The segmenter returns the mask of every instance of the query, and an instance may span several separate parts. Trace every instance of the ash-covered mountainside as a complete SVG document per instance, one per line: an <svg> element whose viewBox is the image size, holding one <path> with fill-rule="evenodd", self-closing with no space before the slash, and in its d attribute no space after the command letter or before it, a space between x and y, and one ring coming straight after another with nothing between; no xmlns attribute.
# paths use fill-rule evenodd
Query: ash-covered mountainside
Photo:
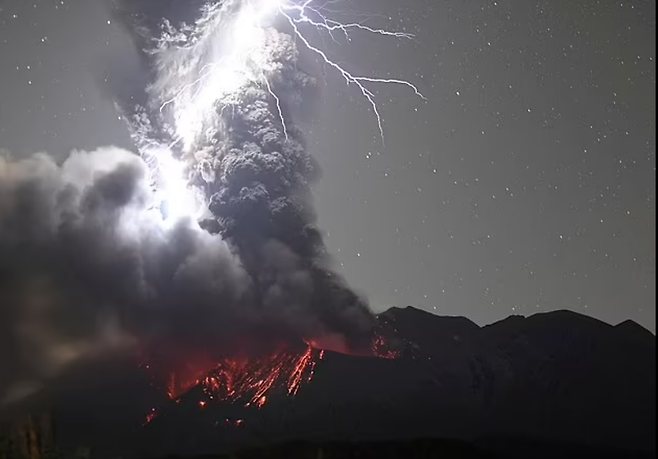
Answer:
<svg viewBox="0 0 658 459"><path fill-rule="evenodd" d="M484 439L525 438L556 443L655 451L655 336L638 325L627 321L615 327L573 312L560 311L524 317L514 316L482 328L465 318L436 316L411 307L393 308L379 315L379 321L405 343L406 351L397 359L361 357L326 352L311 382L303 386L295 397L273 396L263 408L244 407L242 403L200 403L206 399L201 388L194 388L177 401L170 401L150 424L127 433L125 449L140 455L156 455L204 453L290 441L367 441L422 438L441 438L480 442ZM84 430L116 442L109 429L100 433L92 424L116 417L125 426L126 416L99 415L90 395L72 417L60 409L59 437L68 444L81 443L77 436ZM112 395L102 397L103 412L111 413Z"/></svg>

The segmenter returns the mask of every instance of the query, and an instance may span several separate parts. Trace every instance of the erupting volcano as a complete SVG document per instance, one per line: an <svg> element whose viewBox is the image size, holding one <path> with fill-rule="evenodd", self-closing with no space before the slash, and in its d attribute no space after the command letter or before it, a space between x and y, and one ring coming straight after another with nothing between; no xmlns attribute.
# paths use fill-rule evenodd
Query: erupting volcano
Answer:
<svg viewBox="0 0 658 459"><path fill-rule="evenodd" d="M656 124L643 110L631 111L652 75L655 49L636 50L630 39L651 26L642 9L624 4L623 31L594 31L611 8L591 20L590 7L551 8L519 2L463 6L469 2L378 5L372 16L340 0L100 0L39 5L0 1L0 51L9 51L0 68L8 103L0 96L0 133L29 139L14 152L50 151L14 158L0 148L0 457L4 457L4 431L21 456L51 457L49 430L57 430L57 457L85 444L99 457L152 457L238 451L241 447L298 440L349 441L435 437L472 440L510 436L655 451L655 335L630 322L612 326L568 311L513 317L482 327L463 317L439 317L407 306L375 314L368 301L344 279L320 227L314 199L321 160L336 171L324 212L345 269L364 288L379 292L380 308L407 296L449 314L476 311L478 321L515 311L523 314L555 307L588 308L610 318L629 307L634 317L654 317L640 301L655 300L655 260L648 216L655 217L655 185L646 180L656 146L640 134ZM84 142L115 140L123 145L71 151L71 136L85 121ZM391 63L432 92L440 105L417 109L426 100L415 83L392 76L384 67ZM346 110L342 100L319 103L324 90L337 97L350 93L362 104ZM426 27L428 45L393 48ZM600 52L605 36L622 42L609 57ZM67 40L80 41L80 53L94 53L92 62L82 61ZM626 62L607 82L597 70ZM409 100L378 92L386 85L395 85ZM39 435L36 414L57 424ZM400 125L387 147L387 119ZM618 146L634 147L638 153L621 158ZM343 224L352 218L366 223L362 229ZM59 20L82 26L78 34ZM400 31L377 28L398 22ZM391 45L376 49L369 38ZM91 76L103 88L88 88ZM619 272L630 273L618 286Z"/></svg>
<svg viewBox="0 0 658 459"><path fill-rule="evenodd" d="M366 300L355 293L335 270L318 226L311 189L321 173L295 120L319 89L311 69L320 65L337 73L368 102L383 138L382 122L371 85L400 84L422 98L415 86L403 80L353 75L312 42L312 34L343 34L348 44L356 33L374 34L383 39L409 39L410 35L330 19L322 5L288 0L229 0L199 3L149 0L113 0L113 11L133 39L143 64L134 80L110 89L132 137L137 154L111 147L91 152L73 152L61 165L44 153L18 162L0 157L0 282L0 304L20 305L0 312L0 334L4 348L30 350L6 356L8 376L0 375L0 398L15 401L34 393L71 366L111 355L139 355L140 367L148 369L156 386L166 388L174 399L200 384L211 399L263 405L273 389L282 385L291 396L310 378L323 350L347 354L396 357L377 333L377 321Z"/></svg>
<svg viewBox="0 0 658 459"><path fill-rule="evenodd" d="M271 393L278 392L287 396L295 396L305 383L310 383L314 376L316 366L323 360L326 350L320 347L321 341L308 341L304 346L280 345L272 352L257 355L238 351L231 356L217 360L192 354L178 359L171 357L167 358L164 373L157 363L142 363L140 367L154 376L159 374L155 381L165 381L164 385L154 381L154 385L166 391L168 398L176 403L180 402L181 397L194 388L200 388L203 396L198 402L199 409L203 409L210 403L239 403L246 407L262 408L268 401ZM392 348L382 334L376 334L369 352L351 354L365 357L394 359L402 356L402 350ZM146 415L144 425L148 424L157 417L158 409L153 407ZM344 349L337 353L350 354ZM183 363L172 366L179 360Z"/></svg>
<svg viewBox="0 0 658 459"><path fill-rule="evenodd" d="M254 406L260 408L265 405L272 390L283 388L287 395L295 395L303 383L311 381L316 365L323 357L325 351L314 349L309 345L303 353L289 347L282 347L273 353L257 357L226 358L214 364L209 371L206 365L200 366L188 365L183 369L170 372L166 387L167 395L171 400L178 401L180 397L194 387L201 387L205 399L199 401L199 408L203 408L209 403L216 402L243 403L245 407ZM146 415L146 424L150 423L157 415L157 407Z"/></svg>
<svg viewBox="0 0 658 459"><path fill-rule="evenodd" d="M290 349L283 348L271 354L260 357L246 358L228 358L216 364L214 368L203 377L199 379L189 379L175 373L171 374L167 390L170 397L175 399L194 386L200 385L210 401L223 401L232 402L242 399L247 399L245 406L256 405L260 407L265 404L268 392L280 384L284 385L289 395L295 395L304 381L310 381L313 376L313 371L318 361L322 359L323 351L315 350L309 346L305 352L301 354Z"/></svg>
<svg viewBox="0 0 658 459"><path fill-rule="evenodd" d="M376 321L364 300L353 293L331 266L312 206L311 186L318 176L318 166L306 148L302 131L294 124L294 115L317 82L304 68L312 66L300 58L299 44L317 61L337 71L369 101L383 137L382 124L372 91L364 85L378 83L403 84L420 94L413 84L400 80L353 76L308 40L305 26L323 33L356 31L406 39L408 34L379 30L356 24L341 24L327 18L321 7L284 0L229 0L205 5L185 21L166 5L151 9L145 3L119 2L116 12L143 50L144 62L152 82L137 94L118 94L118 105L125 114L136 146L149 167L149 176L165 223L188 218L199 222L199 231L220 236L238 260L245 284L222 309L221 317L228 327L181 332L177 325L172 330L177 349L161 352L148 365L174 400L193 387L203 386L209 402L246 400L246 405L264 405L270 391L282 385L291 396L298 392L302 383L312 378L314 368L324 350L350 354L395 358L400 352L390 349L376 330ZM200 303L223 303L209 296Z"/></svg>

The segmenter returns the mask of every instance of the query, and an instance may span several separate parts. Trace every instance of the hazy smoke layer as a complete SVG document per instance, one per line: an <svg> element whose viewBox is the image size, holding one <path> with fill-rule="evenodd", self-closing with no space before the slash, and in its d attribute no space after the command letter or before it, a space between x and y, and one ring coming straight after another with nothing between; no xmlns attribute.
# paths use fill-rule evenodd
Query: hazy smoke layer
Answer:
<svg viewBox="0 0 658 459"><path fill-rule="evenodd" d="M271 339L317 339L332 347L363 347L369 343L373 320L365 303L331 270L311 201L310 185L320 175L290 114L314 80L298 69L298 52L291 37L272 28L265 29L257 61L248 62L249 75L221 94L200 93L189 85L234 44L217 39L243 3L235 0L212 6L176 1L132 0L118 4L118 13L144 51L145 73L151 85L138 91L114 88L119 105L126 115L140 156L114 148L74 153L60 166L44 153L19 162L0 158L0 404L27 395L70 363L120 349L147 350L165 359L189 352L213 355ZM192 217L163 222L160 213L169 205L158 190L161 171L152 161L164 153L185 163L188 185L199 193L205 213L199 225Z"/></svg>
<svg viewBox="0 0 658 459"><path fill-rule="evenodd" d="M50 378L70 362L153 340L179 341L184 345L200 339L207 345L220 338L228 320L240 315L240 300L249 288L249 280L237 259L220 236L213 236L186 220L166 229L150 209L152 194L148 185L146 164L132 153L109 147L91 153L75 152L60 167L44 153L16 163L0 158L0 358L3 364L0 374L0 391L18 380L34 382Z"/></svg>

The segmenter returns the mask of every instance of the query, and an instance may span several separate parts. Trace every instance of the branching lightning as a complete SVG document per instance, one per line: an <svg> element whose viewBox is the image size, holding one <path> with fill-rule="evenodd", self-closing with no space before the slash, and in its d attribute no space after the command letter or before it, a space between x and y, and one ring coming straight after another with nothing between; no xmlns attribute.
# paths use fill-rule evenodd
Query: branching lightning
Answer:
<svg viewBox="0 0 658 459"><path fill-rule="evenodd" d="M171 104L177 103L190 89L195 91L188 100L182 101L178 121L178 138L187 139L188 146L206 109L216 103L223 105L235 103L233 96L248 82L256 82L266 87L276 104L286 138L288 134L280 100L272 89L268 76L268 64L265 52L267 41L263 29L279 16L289 24L295 37L324 63L339 73L349 85L355 85L363 97L368 101L375 116L382 144L384 143L384 132L382 116L373 91L365 85L369 83L399 84L409 87L419 98L426 99L415 85L407 80L355 75L330 58L326 51L312 44L302 26L310 26L320 33L325 32L336 42L333 32L341 32L348 42L353 41L349 31L359 31L393 38L412 39L413 35L408 33L374 28L358 22L343 23L327 17L328 11L325 5L318 7L312 5L312 0L305 0L299 5L290 0L246 0L234 12L228 40L232 43L227 56L203 66L194 81L184 86L171 98L161 104L161 111ZM209 31L211 37L215 32Z"/></svg>
<svg viewBox="0 0 658 459"><path fill-rule="evenodd" d="M296 37L310 50L320 57L325 63L339 72L348 84L355 84L361 93L369 102L376 117L381 140L384 144L384 134L382 118L373 92L364 86L363 82L398 84L404 85L413 89L416 94L424 100L426 99L413 84L405 80L358 76L353 75L341 66L329 58L325 52L312 45L297 25L301 23L308 23L322 30L332 31L341 29L349 41L348 28L356 28L381 35L407 38L411 35L398 32L391 32L379 29L374 29L355 23L345 25L331 20L332 25L328 25L329 21L321 15L323 22L316 22L307 18L306 11L311 0L300 6L290 5L282 5L279 9L280 13L285 17L293 29ZM287 10L298 10L300 18L293 18ZM317 14L321 14L315 10Z"/></svg>
<svg viewBox="0 0 658 459"><path fill-rule="evenodd" d="M198 87L193 98L197 96L203 81L212 73L212 69L218 64L212 63L205 65L201 70L199 77L191 83L187 84L180 89L175 97L164 102L160 107L160 112L162 112L168 105L172 103L176 100L186 91L194 87ZM210 72L206 73L207 69L211 69Z"/></svg>
<svg viewBox="0 0 658 459"><path fill-rule="evenodd" d="M361 93L369 102L376 117L381 140L384 144L384 133L382 119L372 91L365 87L363 83L376 83L399 84L409 87L422 99L426 100L415 85L406 80L360 76L354 75L328 57L326 53L313 45L302 32L298 24L308 24L320 31L324 30L331 34L335 31L341 31L347 40L352 41L348 31L354 29L384 36L399 38L412 39L413 35L407 33L373 28L360 23L343 23L327 18L321 10L311 6L312 0L305 0L303 4L297 5L287 2L280 4L278 10L291 26L297 38L311 51L320 57L324 63L338 71L348 84L355 84ZM320 18L321 22L313 20L308 16L307 11L313 12ZM294 17L289 12L296 12L298 17Z"/></svg>
<svg viewBox="0 0 658 459"><path fill-rule="evenodd" d="M272 89L267 77L263 76L263 79L270 95L273 97L276 103L278 115L279 115L281 123L282 123L282 127L286 141L288 138L288 133L286 123L284 118L280 100L279 98Z"/></svg>
<svg viewBox="0 0 658 459"><path fill-rule="evenodd" d="M281 7L285 10L297 11L299 17L293 19L289 17L288 20L297 23L309 23L317 28L321 28L331 32L339 30L342 31L348 41L352 41L348 33L348 29L358 29L372 33L400 38L405 38L409 39L414 38L412 34L402 32L390 31L382 29L375 29L360 23L348 23L344 24L326 17L324 13L319 9L311 6L311 0L307 0L301 5L286 4ZM316 14L323 22L318 22L311 19L305 12L310 11Z"/></svg>

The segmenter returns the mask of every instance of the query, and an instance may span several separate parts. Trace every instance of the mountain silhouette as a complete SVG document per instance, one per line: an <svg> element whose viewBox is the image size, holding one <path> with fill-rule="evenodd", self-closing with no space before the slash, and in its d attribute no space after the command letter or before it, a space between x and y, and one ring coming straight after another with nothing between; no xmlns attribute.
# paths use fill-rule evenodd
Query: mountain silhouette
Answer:
<svg viewBox="0 0 658 459"><path fill-rule="evenodd" d="M420 439L447 439L504 449L505 439L527 439L528 444L556 445L565 444L610 450L655 452L656 402L655 335L630 320L616 326L570 311L557 311L525 317L515 315L482 328L464 317L441 317L412 307L392 308L378 316L381 325L403 343L406 351L397 359L362 357L326 352L311 383L304 385L295 397L287 397L284 390L274 395L262 409L245 408L243 403L212 403L200 408L204 395L200 387L193 388L176 402L167 400L150 425L127 429L129 415L146 408L158 398L140 385L116 382L118 372L102 386L87 383L83 389L72 382L53 408L59 418L58 437L66 444L86 444L141 455L200 454L293 441L316 442L357 442Z"/></svg>

